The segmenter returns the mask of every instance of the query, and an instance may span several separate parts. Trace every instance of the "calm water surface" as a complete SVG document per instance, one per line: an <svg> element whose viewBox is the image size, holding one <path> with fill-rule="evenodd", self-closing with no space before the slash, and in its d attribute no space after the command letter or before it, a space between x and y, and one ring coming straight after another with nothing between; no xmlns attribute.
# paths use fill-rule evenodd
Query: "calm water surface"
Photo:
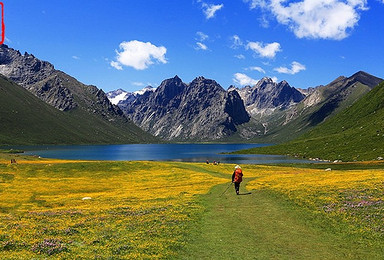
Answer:
<svg viewBox="0 0 384 260"><path fill-rule="evenodd" d="M36 155L47 158L71 159L80 160L118 160L137 161L142 160L165 161L202 162L208 161L211 162L215 161L224 163L249 164L289 163L308 163L312 161L298 159L286 156L266 155L228 155L219 153L229 152L256 147L266 146L266 144L129 144L125 145L81 145L59 146L38 146L16 147L26 151L25 153L29 155Z"/></svg>

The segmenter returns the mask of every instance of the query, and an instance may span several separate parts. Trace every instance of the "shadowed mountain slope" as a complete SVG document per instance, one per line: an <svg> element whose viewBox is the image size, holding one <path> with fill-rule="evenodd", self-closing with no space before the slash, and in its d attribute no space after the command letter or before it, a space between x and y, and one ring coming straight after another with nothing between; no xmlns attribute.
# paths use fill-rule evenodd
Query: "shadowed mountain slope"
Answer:
<svg viewBox="0 0 384 260"><path fill-rule="evenodd" d="M40 60L28 53L23 54L5 45L0 45L0 73L20 85L25 89L61 113L67 120L60 116L55 120L44 120L40 123L43 128L62 120L67 123L73 136L55 131L50 138L46 138L34 128L37 123L32 120L26 120L31 122L30 129L20 126L26 136L31 133L35 137L30 140L26 137L19 140L28 144L55 143L135 143L156 141L157 139L143 131L128 120L117 106L112 105L103 91L94 86L83 84L63 72L54 69L52 64ZM16 92L10 91L10 87L18 88L17 84L5 83L3 78L3 88L7 87L9 99L16 98L17 102L13 104L9 102L3 97L4 103L1 105L11 107L30 103L31 96L24 94L19 88ZM17 128L20 121L13 122L14 118L7 118L11 115L2 111L2 128L14 129L9 126L12 125ZM38 110L28 106L24 110L20 108L14 111L20 111L19 116L24 116L29 108L44 119L46 109ZM13 131L5 133L5 143L14 143L10 140L16 140L12 135ZM17 93L23 96L24 100L20 97L11 97ZM34 98L33 100L32 104L37 104ZM10 123L8 127L5 122Z"/></svg>

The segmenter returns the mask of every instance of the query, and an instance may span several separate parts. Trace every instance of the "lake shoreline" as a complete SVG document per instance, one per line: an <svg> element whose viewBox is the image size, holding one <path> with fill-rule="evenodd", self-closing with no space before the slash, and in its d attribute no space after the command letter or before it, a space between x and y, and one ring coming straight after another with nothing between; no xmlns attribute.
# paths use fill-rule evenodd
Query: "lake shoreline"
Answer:
<svg viewBox="0 0 384 260"><path fill-rule="evenodd" d="M59 145L49 146L23 146L11 147L14 149L19 149L24 150L26 155L32 155L47 158L51 158L75 160L90 160L113 161L165 161L188 162L228 163L245 164L307 163L313 163L312 161L295 158L283 155L241 155L231 154L232 152L244 149L267 146L269 144L227 144L217 143L203 144L199 143L187 144L137 144L115 145L67 145L63 146Z"/></svg>

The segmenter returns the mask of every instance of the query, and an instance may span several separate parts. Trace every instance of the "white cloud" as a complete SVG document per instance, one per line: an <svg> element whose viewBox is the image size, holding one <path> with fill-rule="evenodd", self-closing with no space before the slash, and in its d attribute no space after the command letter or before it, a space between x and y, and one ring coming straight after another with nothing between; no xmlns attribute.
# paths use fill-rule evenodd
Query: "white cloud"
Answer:
<svg viewBox="0 0 384 260"><path fill-rule="evenodd" d="M203 2L202 4L203 12L206 17L206 19L210 19L214 17L216 12L223 8L224 6L224 4L215 5L213 4L208 4Z"/></svg>
<svg viewBox="0 0 384 260"><path fill-rule="evenodd" d="M231 38L232 42L233 42L231 46L232 49L236 49L240 47L241 46L243 46L243 42L242 41L238 35L233 35Z"/></svg>
<svg viewBox="0 0 384 260"><path fill-rule="evenodd" d="M257 71L264 74L266 73L264 69L260 67L254 66L252 67L250 67L249 70L256 71Z"/></svg>
<svg viewBox="0 0 384 260"><path fill-rule="evenodd" d="M246 3L249 3L250 5L250 9L255 9L257 7L261 7L263 8L267 6L265 5L267 5L265 0L242 0Z"/></svg>
<svg viewBox="0 0 384 260"><path fill-rule="evenodd" d="M142 70L146 69L151 65L157 62L165 64L167 63L165 56L167 49L163 46L158 47L149 42L142 42L135 40L132 41L120 43L119 47L121 52L116 51L117 55L116 57L116 61L111 61L110 65L118 70L122 70L122 66L132 67L137 70Z"/></svg>
<svg viewBox="0 0 384 260"><path fill-rule="evenodd" d="M205 50L203 51L208 50L207 44L206 46L204 43L198 42L195 44L198 46L194 49L199 50Z"/></svg>
<svg viewBox="0 0 384 260"><path fill-rule="evenodd" d="M291 68L284 67L280 67L273 69L276 71L280 73L289 74L293 75L299 73L301 71L302 71L306 70L306 66L295 61L291 63Z"/></svg>
<svg viewBox="0 0 384 260"><path fill-rule="evenodd" d="M270 24L269 26L269 21L265 15L262 16L258 19L260 23L261 27L265 28L269 28Z"/></svg>
<svg viewBox="0 0 384 260"><path fill-rule="evenodd" d="M233 56L236 57L238 59L245 59L245 56L241 54Z"/></svg>
<svg viewBox="0 0 384 260"><path fill-rule="evenodd" d="M146 85L142 82L132 82L131 84L134 86L141 87Z"/></svg>
<svg viewBox="0 0 384 260"><path fill-rule="evenodd" d="M245 74L241 73L235 73L234 75L233 82L236 84L243 86L249 85L252 86L257 84L258 80L253 79Z"/></svg>
<svg viewBox="0 0 384 260"><path fill-rule="evenodd" d="M280 44L276 42L265 44L261 42L249 42L246 47L248 49L250 49L260 56L266 58L274 58L278 52L282 51Z"/></svg>
<svg viewBox="0 0 384 260"><path fill-rule="evenodd" d="M205 51L209 49L207 45L202 42L207 41L205 40L209 39L209 36L205 34L202 32L198 32L196 33L197 37L194 39L197 40L195 49L198 50L203 50Z"/></svg>
<svg viewBox="0 0 384 260"><path fill-rule="evenodd" d="M266 66L270 66L271 65L270 62L264 61L261 63Z"/></svg>
<svg viewBox="0 0 384 260"><path fill-rule="evenodd" d="M202 42L210 38L209 37L209 36L205 34L204 33L199 31L199 32L196 33L197 37L195 39L200 42Z"/></svg>
<svg viewBox="0 0 384 260"><path fill-rule="evenodd" d="M110 64L111 66L118 70L123 70L123 69L119 62L113 61L111 61Z"/></svg>
<svg viewBox="0 0 384 260"><path fill-rule="evenodd" d="M76 60L77 60L81 59L77 56L73 55L72 58Z"/></svg>
<svg viewBox="0 0 384 260"><path fill-rule="evenodd" d="M367 0L304 0L300 1L270 0L244 0L250 4L251 9L259 7L265 10L269 10L276 18L279 23L286 25L291 29L298 38L327 39L341 40L348 37L349 33L357 24L360 18L359 11L363 11L368 10L367 5Z"/></svg>

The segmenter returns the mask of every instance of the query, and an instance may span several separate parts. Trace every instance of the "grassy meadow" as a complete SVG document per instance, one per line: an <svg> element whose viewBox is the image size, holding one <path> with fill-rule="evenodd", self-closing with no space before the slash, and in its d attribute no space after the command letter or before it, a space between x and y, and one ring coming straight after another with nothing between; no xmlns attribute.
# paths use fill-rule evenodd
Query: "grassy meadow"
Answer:
<svg viewBox="0 0 384 260"><path fill-rule="evenodd" d="M235 257L233 247L239 245L238 255L242 259L341 259L379 259L384 257L384 168L382 164L359 164L359 169L338 163L338 169L326 170L333 165L315 166L319 169L281 166L242 165L246 177L241 187L242 196L236 196L232 186L227 190L234 165L216 165L200 163L154 162L70 161L45 159L11 154L0 154L0 254L2 259L107 259L231 259ZM10 158L16 158L17 164L10 164Z"/></svg>
<svg viewBox="0 0 384 260"><path fill-rule="evenodd" d="M236 153L271 154L287 154L307 158L318 158L326 160L359 161L379 160L384 158L384 121L382 120L384 117L384 82L382 82L355 103L334 116L328 119L308 132L293 140L288 142L266 147L256 148L235 152Z"/></svg>

